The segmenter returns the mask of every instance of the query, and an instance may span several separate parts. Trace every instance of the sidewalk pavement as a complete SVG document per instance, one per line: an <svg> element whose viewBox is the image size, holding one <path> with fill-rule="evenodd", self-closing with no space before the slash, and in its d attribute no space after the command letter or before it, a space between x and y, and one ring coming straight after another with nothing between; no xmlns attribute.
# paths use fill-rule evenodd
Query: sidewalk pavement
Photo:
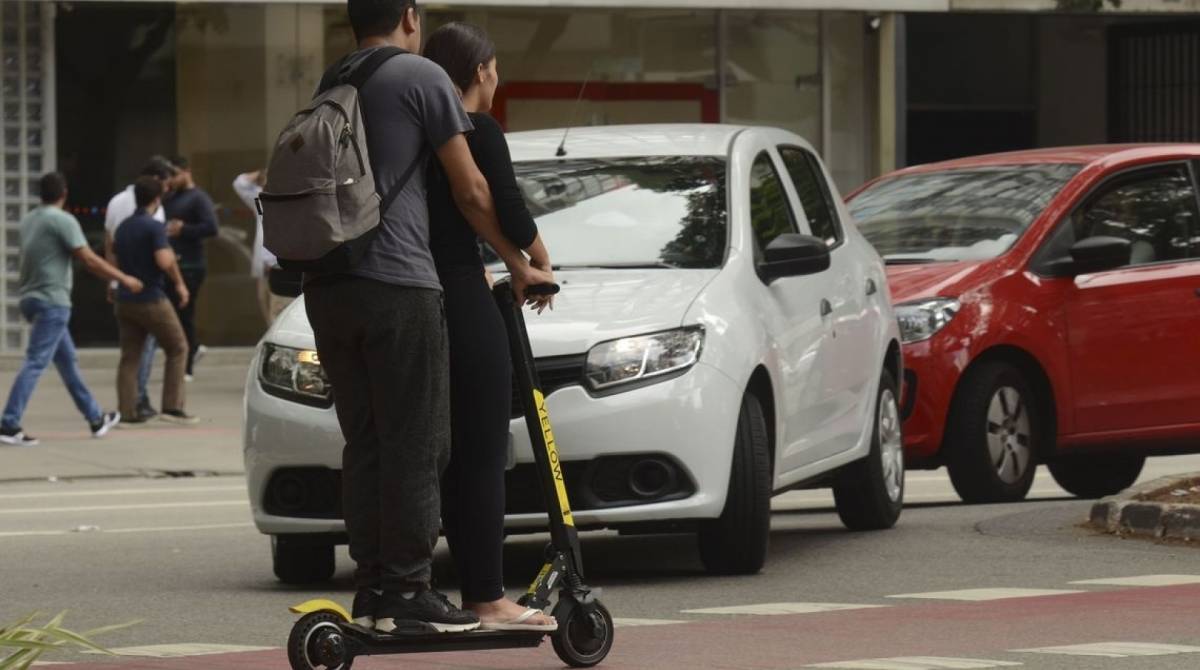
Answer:
<svg viewBox="0 0 1200 670"><path fill-rule="evenodd" d="M0 445L0 482L105 477L151 476L186 476L216 474L239 474L243 472L241 441L243 389L253 352L251 348L210 348L206 357L196 364L195 380L187 385L186 409L202 419L198 426L177 426L157 421L145 428L127 429L114 428L103 439L93 439L83 418L75 408L56 370L51 366L42 377L31 400L22 423L25 431L41 440L39 446L23 447ZM116 409L116 372L118 353L113 349L92 349L79 352L84 379L104 410ZM22 358L8 355L0 358L0 403L4 403ZM151 381L150 397L156 408L161 409L162 356L160 352Z"/></svg>

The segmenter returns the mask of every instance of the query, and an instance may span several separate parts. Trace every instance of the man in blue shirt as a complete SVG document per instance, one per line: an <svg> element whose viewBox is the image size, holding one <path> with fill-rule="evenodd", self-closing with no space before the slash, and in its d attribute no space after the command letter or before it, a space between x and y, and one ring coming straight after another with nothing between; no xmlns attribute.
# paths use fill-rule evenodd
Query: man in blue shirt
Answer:
<svg viewBox="0 0 1200 670"><path fill-rule="evenodd" d="M25 361L13 384L0 424L0 443L30 446L38 444L38 439L24 433L20 425L23 413L41 375L52 359L79 410L85 415L94 437L102 437L120 418L119 413L102 411L81 378L74 345L68 327L71 314L72 259L80 260L88 271L105 279L117 280L132 296L142 290L142 281L118 270L94 253L87 244L78 221L62 209L68 193L65 178L56 172L42 176L39 184L43 205L30 212L20 223L20 312L32 324Z"/></svg>
<svg viewBox="0 0 1200 670"><path fill-rule="evenodd" d="M146 336L153 335L166 355L165 371L160 419L178 424L196 424L199 419L184 412L184 382L188 345L178 317L165 292L168 277L182 309L189 304L190 297L165 228L152 216L161 205L164 184L154 177L142 176L134 182L134 192L137 209L135 214L121 223L114 237L113 249L121 270L138 278L144 285L143 291L137 294L122 288L117 291L115 311L119 326L121 353L118 375L119 405L126 417L120 422L124 426L144 425L149 420L137 414L137 382L140 360Z"/></svg>
<svg viewBox="0 0 1200 670"><path fill-rule="evenodd" d="M203 350L198 341L194 322L196 301L207 273L204 240L217 235L218 224L212 199L204 190L196 186L188 160L180 155L172 159L172 164L178 171L175 181L175 188L164 198L163 203L167 221L167 232L171 245L177 253L180 271L191 297L191 301L181 302L176 295L171 295L171 287L167 286L168 296L174 300L180 322L187 338L189 349L186 368L187 379L191 378L195 362Z"/></svg>

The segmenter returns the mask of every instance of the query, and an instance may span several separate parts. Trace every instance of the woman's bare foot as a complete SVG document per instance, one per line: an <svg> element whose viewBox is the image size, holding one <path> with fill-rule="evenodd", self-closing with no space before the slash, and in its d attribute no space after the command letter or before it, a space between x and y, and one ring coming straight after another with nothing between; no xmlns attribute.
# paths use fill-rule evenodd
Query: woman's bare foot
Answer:
<svg viewBox="0 0 1200 670"><path fill-rule="evenodd" d="M502 598L495 601L484 603L464 603L464 607L478 615L482 623L489 623L496 624L514 621L525 612L526 608L507 598ZM533 625L556 625L555 618L540 612L522 623Z"/></svg>

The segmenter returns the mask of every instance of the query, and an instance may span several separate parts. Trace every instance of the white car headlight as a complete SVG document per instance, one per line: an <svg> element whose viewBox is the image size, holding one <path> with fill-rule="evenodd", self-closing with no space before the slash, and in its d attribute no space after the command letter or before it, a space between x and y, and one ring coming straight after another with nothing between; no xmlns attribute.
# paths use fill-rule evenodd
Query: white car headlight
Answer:
<svg viewBox="0 0 1200 670"><path fill-rule="evenodd" d="M268 343L263 345L261 364L259 368L259 380L264 390L273 395L305 404L320 407L328 407L332 405L332 387L321 365L316 351L297 349Z"/></svg>
<svg viewBox="0 0 1200 670"><path fill-rule="evenodd" d="M957 299L940 297L920 301L901 304L895 307L895 313L898 321L902 342L907 343L916 342L930 338L948 324L958 312L961 306Z"/></svg>
<svg viewBox="0 0 1200 670"><path fill-rule="evenodd" d="M650 380L686 370L698 361L703 346L704 330L699 325L651 334L624 338L598 344L588 352L585 370L586 381L592 390L601 391L621 385Z"/></svg>

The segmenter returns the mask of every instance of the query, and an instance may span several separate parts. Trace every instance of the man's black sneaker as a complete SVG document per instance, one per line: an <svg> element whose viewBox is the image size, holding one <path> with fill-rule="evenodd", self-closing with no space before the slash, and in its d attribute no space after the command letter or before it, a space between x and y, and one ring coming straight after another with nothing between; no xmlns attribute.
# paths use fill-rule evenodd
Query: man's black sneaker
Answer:
<svg viewBox="0 0 1200 670"><path fill-rule="evenodd" d="M352 619L354 623L367 628L374 628L376 621L376 609L382 593L371 589L362 588L358 590L355 596L352 607Z"/></svg>
<svg viewBox="0 0 1200 670"><path fill-rule="evenodd" d="M19 428L11 428L0 427L0 443L17 446L35 446L39 444L39 440L32 436L26 434Z"/></svg>
<svg viewBox="0 0 1200 670"><path fill-rule="evenodd" d="M138 405L136 409L136 417L147 420L152 419L158 416L158 412L152 405L148 399L146 399Z"/></svg>
<svg viewBox="0 0 1200 670"><path fill-rule="evenodd" d="M109 412L102 415L100 419L95 422L91 422L89 425L93 438L101 438L114 426L118 424L121 420L121 414L118 412Z"/></svg>
<svg viewBox="0 0 1200 670"><path fill-rule="evenodd" d="M445 595L427 587L415 592L386 591L380 596L375 612L376 616L375 629L381 632L397 634L407 634L437 632L464 632L474 630L480 626L480 619L473 612L462 610L452 605Z"/></svg>

